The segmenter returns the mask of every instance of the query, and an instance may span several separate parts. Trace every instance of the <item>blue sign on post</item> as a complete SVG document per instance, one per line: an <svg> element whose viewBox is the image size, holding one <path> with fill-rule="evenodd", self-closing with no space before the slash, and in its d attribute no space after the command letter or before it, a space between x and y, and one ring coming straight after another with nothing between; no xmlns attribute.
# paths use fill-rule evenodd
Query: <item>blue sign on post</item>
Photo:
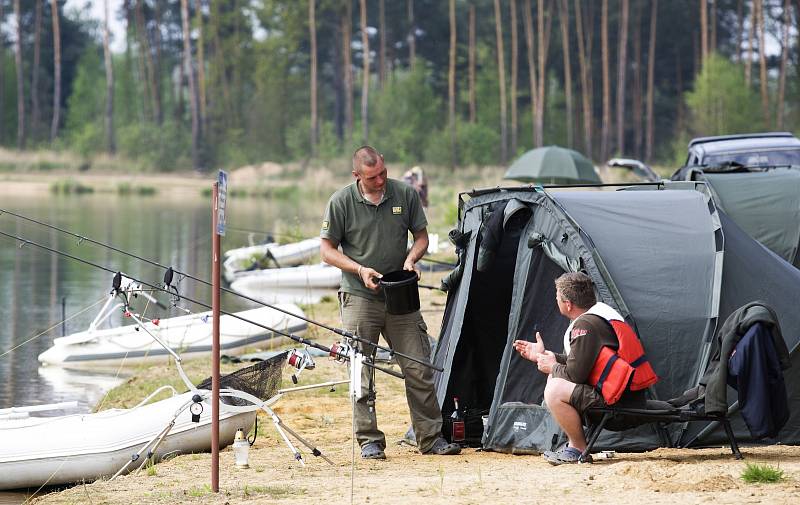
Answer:
<svg viewBox="0 0 800 505"><path fill-rule="evenodd" d="M221 236L225 236L225 211L227 188L227 172L219 169L218 178L218 190L217 213L217 234Z"/></svg>

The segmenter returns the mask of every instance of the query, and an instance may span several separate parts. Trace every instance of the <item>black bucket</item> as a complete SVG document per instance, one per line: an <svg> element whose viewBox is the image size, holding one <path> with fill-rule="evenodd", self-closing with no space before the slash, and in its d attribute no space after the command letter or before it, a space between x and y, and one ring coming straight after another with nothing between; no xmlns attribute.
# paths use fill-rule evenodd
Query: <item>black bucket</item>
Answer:
<svg viewBox="0 0 800 505"><path fill-rule="evenodd" d="M420 302L418 288L418 280L416 272L401 270L384 274L379 283L382 288L385 295L385 301L387 312L393 315L405 315L416 311L420 309Z"/></svg>

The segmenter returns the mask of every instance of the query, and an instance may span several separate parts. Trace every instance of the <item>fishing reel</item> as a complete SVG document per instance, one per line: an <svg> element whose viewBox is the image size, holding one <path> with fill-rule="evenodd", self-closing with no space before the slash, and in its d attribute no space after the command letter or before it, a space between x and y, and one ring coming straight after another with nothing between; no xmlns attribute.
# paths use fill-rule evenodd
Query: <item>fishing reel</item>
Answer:
<svg viewBox="0 0 800 505"><path fill-rule="evenodd" d="M298 371L291 376L293 384L298 384L298 379L303 370L308 369L310 370L315 368L315 363L313 359L306 349L299 350L297 349L291 349L287 355L287 363L298 370Z"/></svg>
<svg viewBox="0 0 800 505"><path fill-rule="evenodd" d="M330 355L336 362L343 363L347 362L352 354L353 348L350 344L346 343L337 342L332 344L330 350Z"/></svg>

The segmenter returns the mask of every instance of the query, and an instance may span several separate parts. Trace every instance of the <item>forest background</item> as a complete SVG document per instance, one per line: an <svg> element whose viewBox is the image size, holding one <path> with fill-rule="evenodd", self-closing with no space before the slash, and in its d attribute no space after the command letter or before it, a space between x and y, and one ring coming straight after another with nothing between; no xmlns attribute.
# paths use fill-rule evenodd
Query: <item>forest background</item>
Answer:
<svg viewBox="0 0 800 505"><path fill-rule="evenodd" d="M504 165L529 148L553 144L574 148L601 162L616 154L676 166L684 160L687 141L694 136L765 130L796 130L800 124L798 60L799 0L125 0L107 9L106 19L91 19L88 9L64 9L65 0L0 0L0 146L21 150L55 150L79 154L88 169L96 157L108 154L127 161L126 167L146 171L207 170L265 161L330 160L345 157L364 142L378 146L393 162L460 166ZM108 25L113 18L123 25L124 51L111 53ZM0 172L19 168L2 162ZM50 162L39 169L59 168Z"/></svg>

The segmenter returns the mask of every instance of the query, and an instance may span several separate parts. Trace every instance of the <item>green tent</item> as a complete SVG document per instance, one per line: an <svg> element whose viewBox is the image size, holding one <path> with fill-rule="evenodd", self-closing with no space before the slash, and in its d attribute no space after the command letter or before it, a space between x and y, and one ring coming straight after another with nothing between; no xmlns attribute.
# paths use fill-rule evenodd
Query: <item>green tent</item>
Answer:
<svg viewBox="0 0 800 505"><path fill-rule="evenodd" d="M510 179L525 182L531 182L555 184L594 184L602 183L590 160L576 151L556 146L547 146L528 151L520 157L512 164L504 175L504 179Z"/></svg>

